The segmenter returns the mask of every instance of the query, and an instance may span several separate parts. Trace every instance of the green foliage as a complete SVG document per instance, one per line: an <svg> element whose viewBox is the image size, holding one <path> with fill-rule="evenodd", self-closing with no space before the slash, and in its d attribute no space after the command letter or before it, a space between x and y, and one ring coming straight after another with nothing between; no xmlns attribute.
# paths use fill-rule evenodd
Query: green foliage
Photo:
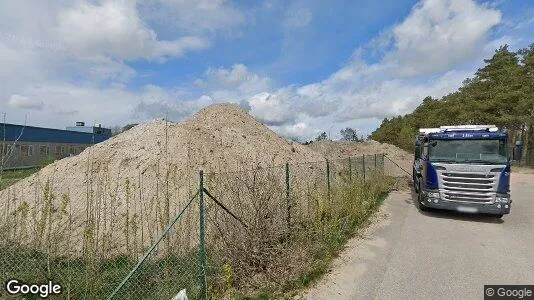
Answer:
<svg viewBox="0 0 534 300"><path fill-rule="evenodd" d="M405 150L412 151L418 128L431 127L438 127L444 125L477 124L494 124L502 128L508 129L510 133L510 143L513 143L522 131L534 131L534 44L528 48L515 52L510 52L507 45L503 46L496 50L492 58L484 60L485 66L478 70L473 77L465 80L462 87L455 92L438 99L427 97L422 102L412 113L405 115L383 120L379 128L371 134L371 138L377 141L396 145Z"/></svg>
<svg viewBox="0 0 534 300"><path fill-rule="evenodd" d="M113 290L130 271L137 261L127 256L120 256L110 259L99 260L96 264L98 276L88 276L92 267L86 260L79 258L55 257L50 258L47 253L22 247L18 247L13 244L8 247L0 245L0 273L7 278L16 278L25 282L45 282L49 280L63 284L63 291L60 298L71 299L106 299ZM149 260L138 271L133 281L128 283L115 299L170 299L181 288L187 288L187 293L190 299L199 299L199 289L195 281L197 274L196 253L192 252L180 257L170 256ZM13 262L21 262L17 267L13 267ZM141 281L145 284L137 284Z"/></svg>
<svg viewBox="0 0 534 300"><path fill-rule="evenodd" d="M233 286L233 271L232 266L228 264L224 264L223 267L224 276L225 278L226 287L229 291Z"/></svg>
<svg viewBox="0 0 534 300"><path fill-rule="evenodd" d="M364 139L362 138L360 139L357 134L357 131L352 128L348 127L346 128L341 130L340 133L342 137L343 140L348 141L361 141Z"/></svg>
<svg viewBox="0 0 534 300"><path fill-rule="evenodd" d="M327 133L325 132L323 132L317 136L315 140L318 141L327 140L328 138Z"/></svg>
<svg viewBox="0 0 534 300"><path fill-rule="evenodd" d="M54 162L55 162L55 159L51 157L47 158L44 158L39 161L36 167L24 169L12 170L4 170L0 175L0 191L14 184L20 180L25 178L37 172L41 169Z"/></svg>
<svg viewBox="0 0 534 300"><path fill-rule="evenodd" d="M37 169L39 169L39 170L45 167L50 164L54 163L57 160L54 157L50 156L51 157L44 158L39 161L37 165Z"/></svg>
<svg viewBox="0 0 534 300"><path fill-rule="evenodd" d="M39 170L38 168L28 168L30 169L10 170L4 170L0 177L0 190L2 190L29 176L33 174Z"/></svg>

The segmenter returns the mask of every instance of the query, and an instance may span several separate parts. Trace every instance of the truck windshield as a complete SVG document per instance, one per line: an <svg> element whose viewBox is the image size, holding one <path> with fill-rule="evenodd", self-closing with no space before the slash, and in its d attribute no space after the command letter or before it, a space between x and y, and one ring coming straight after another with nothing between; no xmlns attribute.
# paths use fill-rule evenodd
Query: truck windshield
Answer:
<svg viewBox="0 0 534 300"><path fill-rule="evenodd" d="M507 164L507 148L505 140L429 140L428 155L430 160L436 162L465 163Z"/></svg>

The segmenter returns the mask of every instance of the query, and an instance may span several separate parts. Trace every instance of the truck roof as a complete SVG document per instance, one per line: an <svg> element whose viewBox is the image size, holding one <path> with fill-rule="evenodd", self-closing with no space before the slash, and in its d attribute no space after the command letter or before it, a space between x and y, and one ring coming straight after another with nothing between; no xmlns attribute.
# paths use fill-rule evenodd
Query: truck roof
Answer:
<svg viewBox="0 0 534 300"><path fill-rule="evenodd" d="M422 134L437 133L441 132L462 131L482 131L497 132L498 130L497 126L493 125L457 125L455 126L441 126L438 128L423 128L419 129L419 133Z"/></svg>
<svg viewBox="0 0 534 300"><path fill-rule="evenodd" d="M505 139L507 136L507 132L501 131L494 125L459 125L457 126L441 126L438 128L423 128L419 129L419 133L418 140L426 136L431 139L447 139L451 140L468 139Z"/></svg>

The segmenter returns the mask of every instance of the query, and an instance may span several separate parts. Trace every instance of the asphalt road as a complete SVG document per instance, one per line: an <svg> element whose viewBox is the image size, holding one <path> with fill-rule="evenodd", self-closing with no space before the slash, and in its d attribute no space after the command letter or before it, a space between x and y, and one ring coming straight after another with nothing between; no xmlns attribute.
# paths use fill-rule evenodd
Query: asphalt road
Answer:
<svg viewBox="0 0 534 300"><path fill-rule="evenodd" d="M300 298L311 299L484 299L484 284L534 284L534 174L512 174L512 185L511 190L513 202L511 213L499 219L490 216L462 214L451 212L420 212L414 204L415 195L410 191L402 191L391 193L374 220L373 224L358 237L350 241L347 248L335 262L331 271L327 276Z"/></svg>

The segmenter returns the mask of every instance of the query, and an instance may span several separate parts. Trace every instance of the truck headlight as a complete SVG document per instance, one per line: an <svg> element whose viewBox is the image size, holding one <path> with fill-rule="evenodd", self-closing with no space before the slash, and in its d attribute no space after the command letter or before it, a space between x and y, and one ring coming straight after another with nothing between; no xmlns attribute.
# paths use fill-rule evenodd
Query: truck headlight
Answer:
<svg viewBox="0 0 534 300"><path fill-rule="evenodd" d="M440 198L440 193L438 192L428 192L427 195L430 198Z"/></svg>
<svg viewBox="0 0 534 300"><path fill-rule="evenodd" d="M495 201L497 203L506 203L506 204L510 202L510 197L507 195L497 195Z"/></svg>

